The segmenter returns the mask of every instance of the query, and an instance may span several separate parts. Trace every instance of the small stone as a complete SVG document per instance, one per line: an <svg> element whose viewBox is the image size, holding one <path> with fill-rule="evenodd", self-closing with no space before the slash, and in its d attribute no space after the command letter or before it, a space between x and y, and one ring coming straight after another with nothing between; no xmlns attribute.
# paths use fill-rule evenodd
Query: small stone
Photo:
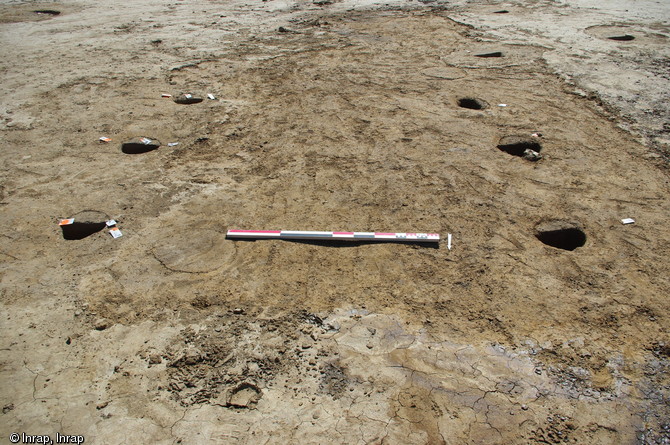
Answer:
<svg viewBox="0 0 670 445"><path fill-rule="evenodd" d="M536 151L535 151L531 149L526 149L523 153L522 157L527 160L535 162L540 160L541 158L542 160L542 155Z"/></svg>
<svg viewBox="0 0 670 445"><path fill-rule="evenodd" d="M535 371L535 372L537 375L541 375L542 374L542 370L540 368L536 368Z"/></svg>
<svg viewBox="0 0 670 445"><path fill-rule="evenodd" d="M371 343L369 343L365 346L369 349L372 349L373 348L373 344Z"/></svg>
<svg viewBox="0 0 670 445"><path fill-rule="evenodd" d="M368 327L367 329L373 337L376 333L376 329L371 327Z"/></svg>
<svg viewBox="0 0 670 445"><path fill-rule="evenodd" d="M240 308L235 308L234 310L233 308L233 313L236 314L244 314L244 309Z"/></svg>
<svg viewBox="0 0 670 445"><path fill-rule="evenodd" d="M161 354L151 354L149 357L149 363L152 364L158 364L162 363L162 357L159 355Z"/></svg>
<svg viewBox="0 0 670 445"><path fill-rule="evenodd" d="M101 318L101 319L96 320L96 322L94 324L94 328L99 331L101 331L107 329L109 326L109 321Z"/></svg>
<svg viewBox="0 0 670 445"><path fill-rule="evenodd" d="M521 406L521 409L525 411L529 409L529 407L528 406L524 404L524 405Z"/></svg>
<svg viewBox="0 0 670 445"><path fill-rule="evenodd" d="M301 349L307 349L311 348L312 345L308 343L303 343L301 347L303 348Z"/></svg>
<svg viewBox="0 0 670 445"><path fill-rule="evenodd" d="M340 324L334 321L333 322L327 323L326 322L323 326L326 331L332 331L336 332L340 330Z"/></svg>

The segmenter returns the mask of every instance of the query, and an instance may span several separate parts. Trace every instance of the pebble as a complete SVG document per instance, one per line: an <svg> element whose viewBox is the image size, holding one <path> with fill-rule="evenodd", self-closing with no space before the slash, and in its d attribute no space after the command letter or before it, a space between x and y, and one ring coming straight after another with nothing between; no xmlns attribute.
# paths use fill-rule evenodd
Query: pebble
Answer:
<svg viewBox="0 0 670 445"><path fill-rule="evenodd" d="M539 153L535 151L530 149L526 149L524 152L522 157L527 160L535 162L540 160L541 158L542 160L542 155Z"/></svg>
<svg viewBox="0 0 670 445"><path fill-rule="evenodd" d="M158 364L162 363L162 357L158 354L151 354L149 357L149 363L152 364Z"/></svg>
<svg viewBox="0 0 670 445"><path fill-rule="evenodd" d="M236 314L244 314L244 309L240 308L235 308L234 310L233 308L233 313Z"/></svg>
<svg viewBox="0 0 670 445"><path fill-rule="evenodd" d="M524 404L524 405L521 406L521 409L525 411L529 409L529 407L528 406Z"/></svg>

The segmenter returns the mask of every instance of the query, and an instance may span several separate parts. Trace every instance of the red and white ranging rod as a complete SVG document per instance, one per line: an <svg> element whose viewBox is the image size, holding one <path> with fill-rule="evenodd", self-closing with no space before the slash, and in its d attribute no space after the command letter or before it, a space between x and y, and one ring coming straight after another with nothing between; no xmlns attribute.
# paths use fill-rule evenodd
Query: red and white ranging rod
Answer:
<svg viewBox="0 0 670 445"><path fill-rule="evenodd" d="M434 233L398 233L376 232L345 232L323 231L302 231L280 230L238 230L234 229L227 231L227 237L237 239L295 239L318 240L340 240L363 241L369 240L380 241L388 241L401 242L405 241L414 242L439 242L441 235Z"/></svg>

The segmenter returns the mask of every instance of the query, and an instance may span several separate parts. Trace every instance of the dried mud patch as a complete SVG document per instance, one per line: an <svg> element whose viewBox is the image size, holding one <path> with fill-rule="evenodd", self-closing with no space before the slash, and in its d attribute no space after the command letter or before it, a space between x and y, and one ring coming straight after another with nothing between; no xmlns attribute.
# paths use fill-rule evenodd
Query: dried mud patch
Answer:
<svg viewBox="0 0 670 445"><path fill-rule="evenodd" d="M362 309L341 309L325 316L302 312L269 319L239 311L213 313L164 340L163 349L141 345L138 354L142 361L117 365L109 390L112 395L134 382L147 390L147 398L174 403L186 412L195 407L205 416L216 416L224 422L233 419L240 428L250 428L265 438L285 428L295 428L298 434L333 430L337 439L362 433L366 436L384 435L395 441L416 433L418 443L439 441L444 434L459 440L493 437L500 443L509 443L522 438L533 441L565 439L582 441L608 430L617 437L633 438L644 417L662 415L664 408L647 404L624 374L628 372L622 359L611 356L608 365L613 377L607 388L597 387L597 375L587 367L556 367L541 361L546 353L561 353L561 347L458 343L434 336L430 329L411 327L395 316L371 313ZM651 360L644 368L659 374L662 369ZM140 375L151 373L151 382L139 382ZM185 425L179 425L172 432L183 435ZM264 419L263 428L255 424L259 416ZM656 389L661 402L665 391ZM654 427L658 438L663 431Z"/></svg>
<svg viewBox="0 0 670 445"><path fill-rule="evenodd" d="M310 384L302 379L322 379L327 382L320 390L335 397L342 391L342 384L347 378L342 372L334 374L333 353L318 346L318 339L333 328L322 322L314 323L314 316L303 313L267 320L259 320L234 311L225 315L220 315L209 322L207 327L198 331L185 329L170 349L161 354L167 361L167 385L163 389L169 391L182 406L207 403L236 408L250 408L262 398L263 390L279 384L297 394L308 389ZM231 344L230 338L236 338L235 344ZM316 384L311 389L316 390Z"/></svg>

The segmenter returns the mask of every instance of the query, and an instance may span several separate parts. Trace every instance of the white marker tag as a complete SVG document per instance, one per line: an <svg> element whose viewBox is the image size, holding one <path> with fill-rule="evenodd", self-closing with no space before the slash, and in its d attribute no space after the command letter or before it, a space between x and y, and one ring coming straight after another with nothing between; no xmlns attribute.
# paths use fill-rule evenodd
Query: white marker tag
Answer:
<svg viewBox="0 0 670 445"><path fill-rule="evenodd" d="M184 94L184 97L188 99L192 98L193 97L192 94Z"/></svg>
<svg viewBox="0 0 670 445"><path fill-rule="evenodd" d="M150 144L152 141L151 139L145 138L144 137L140 139L140 143L141 142L146 145Z"/></svg>
<svg viewBox="0 0 670 445"><path fill-rule="evenodd" d="M507 107L507 104L498 104L499 107Z"/></svg>
<svg viewBox="0 0 670 445"><path fill-rule="evenodd" d="M110 227L115 225L118 223L114 220L113 219L106 221L107 228L108 227Z"/></svg>
<svg viewBox="0 0 670 445"><path fill-rule="evenodd" d="M73 224L75 220L74 218L70 218L68 219L64 219L59 222L59 224L60 226Z"/></svg>
<svg viewBox="0 0 670 445"><path fill-rule="evenodd" d="M121 237L122 235L121 231L117 228L112 228L109 233L113 236L112 237L116 239L117 238Z"/></svg>
<svg viewBox="0 0 670 445"><path fill-rule="evenodd" d="M622 224L627 225L627 224L631 224L635 223L635 220L632 218L626 218L621 220Z"/></svg>
<svg viewBox="0 0 670 445"><path fill-rule="evenodd" d="M173 142L166 144L170 147L174 147L173 146L179 145L179 142Z"/></svg>
<svg viewBox="0 0 670 445"><path fill-rule="evenodd" d="M212 94L208 94L207 96L210 100L214 100L217 98Z"/></svg>

